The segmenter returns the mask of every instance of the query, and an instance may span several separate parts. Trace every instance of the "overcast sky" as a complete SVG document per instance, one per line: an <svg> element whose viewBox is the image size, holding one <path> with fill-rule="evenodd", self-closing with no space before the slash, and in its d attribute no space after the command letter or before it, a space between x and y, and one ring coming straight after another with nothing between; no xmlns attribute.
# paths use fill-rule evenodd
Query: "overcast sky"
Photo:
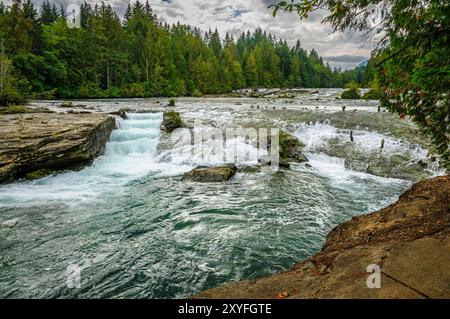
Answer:
<svg viewBox="0 0 450 319"><path fill-rule="evenodd" d="M294 44L299 38L304 48L310 50L314 47L322 57L333 66L340 66L345 69L353 67L368 58L372 49L371 45L361 40L360 36L353 31L333 33L328 25L321 24L321 19L327 12L318 12L310 15L308 19L299 21L298 15L281 12L274 19L272 15L272 9L268 9L268 5L277 0L150 0L153 9L161 21L172 23L179 21L182 23L200 27L203 31L217 28L223 37L226 32L232 33L236 37L243 31L256 29L258 26L280 38L287 40L290 45ZM106 0L121 16L130 1L124 0ZM54 2L67 4L72 3L80 3L80 0L55 0ZM33 0L38 6L43 0ZM93 3L101 1L89 0L87 2Z"/></svg>

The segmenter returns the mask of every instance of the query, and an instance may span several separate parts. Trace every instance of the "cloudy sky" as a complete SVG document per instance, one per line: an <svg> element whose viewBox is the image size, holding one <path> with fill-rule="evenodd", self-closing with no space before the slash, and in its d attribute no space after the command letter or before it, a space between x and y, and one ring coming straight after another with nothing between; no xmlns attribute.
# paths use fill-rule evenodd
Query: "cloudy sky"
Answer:
<svg viewBox="0 0 450 319"><path fill-rule="evenodd" d="M321 19L327 12L318 12L310 15L308 19L300 21L297 15L281 12L274 19L272 15L272 10L267 6L277 0L148 0L161 21L172 23L179 21L183 23L197 26L204 30L217 28L223 37L227 31L237 37L242 31L253 30L259 26L280 38L287 40L289 44L293 44L299 39L304 47L309 50L315 48L321 56L333 66L340 66L345 69L353 67L368 58L372 49L371 45L363 41L357 33L350 31L346 32L332 33L328 25L321 24ZM106 0L121 16L129 2L125 0ZM53 0L57 2L66 4L79 2L81 0ZM43 0L34 0L35 4L40 4ZM88 0L88 2L95 3L95 0Z"/></svg>

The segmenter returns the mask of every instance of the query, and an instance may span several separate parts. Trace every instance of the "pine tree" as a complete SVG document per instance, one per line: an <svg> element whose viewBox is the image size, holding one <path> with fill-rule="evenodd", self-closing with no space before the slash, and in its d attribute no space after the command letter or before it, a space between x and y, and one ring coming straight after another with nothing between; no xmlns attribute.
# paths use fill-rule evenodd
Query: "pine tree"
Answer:
<svg viewBox="0 0 450 319"><path fill-rule="evenodd" d="M249 57L246 64L246 68L245 72L246 80L247 85L251 87L257 87L258 85L258 72L257 65L254 53L251 53Z"/></svg>
<svg viewBox="0 0 450 319"><path fill-rule="evenodd" d="M279 40L273 35L259 28L252 32L243 32L236 41L228 32L222 40L217 29L206 31L203 37L200 29L177 23L173 25L159 22L148 1L142 2L137 1L128 5L122 22L109 4L99 3L92 6L84 1L80 6L81 28L69 29L65 20L63 6L58 10L55 5L46 0L37 12L30 0L14 0L10 6L0 6L0 37L5 43L6 57L12 64L12 77L24 85L23 92L46 95L51 92L61 98L100 97L145 97L149 96L200 95L204 93L221 93L245 87L323 86L342 85L355 79L368 82L371 75L362 69L356 72L334 72L323 61L314 49L308 54L301 46L300 40L291 49L285 41Z"/></svg>
<svg viewBox="0 0 450 319"><path fill-rule="evenodd" d="M46 25L52 24L52 23L56 22L58 18L58 14L56 8L54 4L53 5L48 1L44 1L41 6L40 11L40 20L41 24ZM80 7L83 7L83 3L82 6Z"/></svg>

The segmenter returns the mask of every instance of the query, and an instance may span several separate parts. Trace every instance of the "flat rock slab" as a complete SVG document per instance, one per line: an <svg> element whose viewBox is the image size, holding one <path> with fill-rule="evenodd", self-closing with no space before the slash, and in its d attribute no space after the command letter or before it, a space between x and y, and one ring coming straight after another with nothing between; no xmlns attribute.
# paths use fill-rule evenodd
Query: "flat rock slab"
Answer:
<svg viewBox="0 0 450 319"><path fill-rule="evenodd" d="M448 175L419 182L401 196L397 202L377 212L358 217L339 225L328 234L325 245L321 251L310 258L297 264L290 270L264 278L233 283L204 291L193 298L254 298L258 299L307 298L450 298L450 177ZM367 281L371 274L367 270L368 265L379 265L381 279L379 288L368 288Z"/></svg>
<svg viewBox="0 0 450 319"><path fill-rule="evenodd" d="M57 170L78 168L90 163L103 151L111 132L115 127L115 119L105 114L74 114L52 113L28 113L26 114L14 114L0 115L0 182L10 181L24 176L29 173L44 169L49 170Z"/></svg>

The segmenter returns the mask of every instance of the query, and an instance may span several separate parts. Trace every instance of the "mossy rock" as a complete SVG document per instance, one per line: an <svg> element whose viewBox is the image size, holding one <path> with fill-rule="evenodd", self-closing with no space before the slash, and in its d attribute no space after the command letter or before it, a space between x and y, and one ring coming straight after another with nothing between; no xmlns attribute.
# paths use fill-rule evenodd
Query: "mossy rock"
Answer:
<svg viewBox="0 0 450 319"><path fill-rule="evenodd" d="M233 164L227 164L229 165L224 165L211 167L201 166L195 168L189 172L184 174L182 180L188 180L198 182L222 182L226 181L230 179L235 175L237 171L237 167Z"/></svg>
<svg viewBox="0 0 450 319"><path fill-rule="evenodd" d="M361 95L360 94L359 89L355 88L350 88L341 93L341 99L361 99Z"/></svg>
<svg viewBox="0 0 450 319"><path fill-rule="evenodd" d="M186 127L184 123L181 118L179 113L173 110L168 110L163 113L163 121L161 125L161 129L169 133L173 132L175 129L182 128Z"/></svg>
<svg viewBox="0 0 450 319"><path fill-rule="evenodd" d="M307 158L303 155L302 150L304 146L296 137L280 129L279 134L279 150L280 158L295 162L302 162L307 161Z"/></svg>
<svg viewBox="0 0 450 319"><path fill-rule="evenodd" d="M289 148L298 147L304 147L304 145L294 136L288 133L283 130L280 130L279 133L279 142L280 148L282 148L285 150Z"/></svg>
<svg viewBox="0 0 450 319"><path fill-rule="evenodd" d="M174 107L175 105L175 99L171 98L169 101L169 104L167 104L171 107Z"/></svg>
<svg viewBox="0 0 450 319"><path fill-rule="evenodd" d="M48 176L53 174L54 172L53 170L49 169L42 169L26 174L26 176L25 177L30 180L36 180L41 179Z"/></svg>

